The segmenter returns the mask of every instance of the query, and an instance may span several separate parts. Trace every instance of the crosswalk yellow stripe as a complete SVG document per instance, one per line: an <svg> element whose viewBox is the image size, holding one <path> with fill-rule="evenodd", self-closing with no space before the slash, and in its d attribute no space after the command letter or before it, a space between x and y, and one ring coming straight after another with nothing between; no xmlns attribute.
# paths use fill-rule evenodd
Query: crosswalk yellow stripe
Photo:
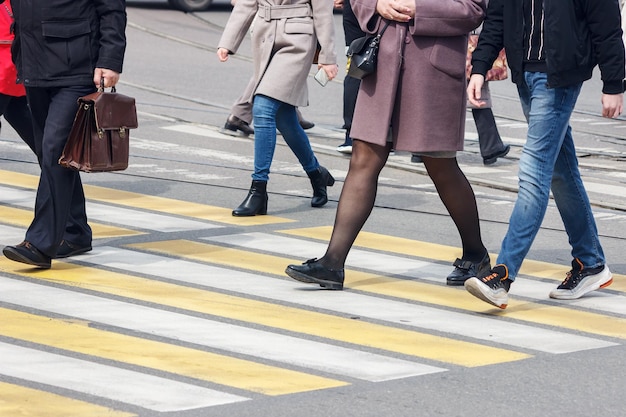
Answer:
<svg viewBox="0 0 626 417"><path fill-rule="evenodd" d="M120 205L138 209L142 209L183 216L204 220L240 226L251 226L292 222L295 220L269 215L245 217L235 217L231 215L232 209L213 206L161 197L153 196L90 185L84 183L85 194L87 199ZM37 188L38 177L4 170L0 170L0 183L13 186L33 189Z"/></svg>
<svg viewBox="0 0 626 417"><path fill-rule="evenodd" d="M135 417L136 414L119 411L93 404L34 389L11 384L0 381L0 416L13 417L103 417Z"/></svg>
<svg viewBox="0 0 626 417"><path fill-rule="evenodd" d="M467 294L462 288L444 287L440 285L385 277L376 274L347 270L345 284L353 289L367 292L469 311L484 311L489 313L534 323L540 323L600 335L626 339L626 319L566 308L516 300L510 300L509 307L504 311L493 308L485 309L487 304ZM284 275L284 269L289 264L302 262L285 258L235 249L187 241L165 241L131 245L141 249L181 256L227 266L248 269L271 274Z"/></svg>
<svg viewBox="0 0 626 417"><path fill-rule="evenodd" d="M55 262L54 267L48 270L27 269L7 260L0 259L0 271L31 278L134 299L261 325L385 350L469 367L506 362L528 358L527 354L391 327L259 301L178 285L62 262ZM181 245L202 248L190 242L165 242L165 246L169 250ZM151 248L153 244L146 244L145 249ZM272 279L267 278L269 286ZM144 245L132 245L140 248Z"/></svg>
<svg viewBox="0 0 626 417"><path fill-rule="evenodd" d="M31 222L33 217L32 211L2 206L0 204L0 219L1 223L27 228ZM95 238L106 238L123 237L140 235L145 233L124 228L96 223L89 222Z"/></svg>
<svg viewBox="0 0 626 417"><path fill-rule="evenodd" d="M183 347L110 332L89 327L89 323L77 320L61 320L0 308L0 335L62 349L164 371L273 396L323 389L347 385L345 382L266 365L244 360Z"/></svg>
<svg viewBox="0 0 626 417"><path fill-rule="evenodd" d="M403 238L361 231L355 242L355 246L371 249L435 260L449 262L462 255L459 248ZM565 277L566 272L570 270L571 266L531 260L526 259L523 264L519 274L554 280L561 282ZM332 226L317 227L285 230L279 232L291 235L309 238L328 242L332 232ZM613 273L614 282L608 289L617 291L626 292L626 275L617 274ZM497 259L497 254L490 254L492 260Z"/></svg>

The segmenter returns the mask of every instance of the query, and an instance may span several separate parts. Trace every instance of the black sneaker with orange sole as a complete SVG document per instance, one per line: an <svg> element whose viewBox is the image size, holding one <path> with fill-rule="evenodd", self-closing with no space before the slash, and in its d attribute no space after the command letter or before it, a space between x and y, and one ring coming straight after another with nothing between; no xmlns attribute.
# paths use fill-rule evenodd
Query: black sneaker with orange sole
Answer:
<svg viewBox="0 0 626 417"><path fill-rule="evenodd" d="M489 275L480 278L476 277L469 278L464 284L466 290L476 297L486 302L502 309L506 308L508 304L508 293L512 282L509 278L507 267L502 264L498 264L491 269Z"/></svg>

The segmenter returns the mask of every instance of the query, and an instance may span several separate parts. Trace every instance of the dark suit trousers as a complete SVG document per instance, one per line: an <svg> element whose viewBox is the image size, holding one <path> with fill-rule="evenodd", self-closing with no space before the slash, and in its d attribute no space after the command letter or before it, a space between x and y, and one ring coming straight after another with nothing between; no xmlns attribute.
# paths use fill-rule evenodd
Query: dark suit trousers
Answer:
<svg viewBox="0 0 626 417"><path fill-rule="evenodd" d="M476 109L472 108L472 113L476 126L478 135L479 145L481 155L484 159L502 151L504 145L499 134L493 113L491 108L486 108Z"/></svg>
<svg viewBox="0 0 626 417"><path fill-rule="evenodd" d="M87 222L84 193L79 173L58 164L58 160L66 143L78 107L77 98L95 92L95 86L85 86L45 88L27 87L27 95L32 114L36 153L40 162L41 172L36 198L34 218L26 233L26 239L47 256L54 257L63 239L80 246L87 246L91 244L92 232Z"/></svg>

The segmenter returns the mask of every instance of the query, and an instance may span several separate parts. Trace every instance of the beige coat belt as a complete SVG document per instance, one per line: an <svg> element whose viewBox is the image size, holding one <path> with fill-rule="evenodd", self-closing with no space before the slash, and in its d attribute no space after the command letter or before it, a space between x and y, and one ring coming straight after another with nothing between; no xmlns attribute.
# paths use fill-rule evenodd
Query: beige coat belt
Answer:
<svg viewBox="0 0 626 417"><path fill-rule="evenodd" d="M288 18L301 17L308 17L312 16L311 7L307 4L303 5L277 5L273 6L265 5L260 5L258 9L258 16L266 21Z"/></svg>

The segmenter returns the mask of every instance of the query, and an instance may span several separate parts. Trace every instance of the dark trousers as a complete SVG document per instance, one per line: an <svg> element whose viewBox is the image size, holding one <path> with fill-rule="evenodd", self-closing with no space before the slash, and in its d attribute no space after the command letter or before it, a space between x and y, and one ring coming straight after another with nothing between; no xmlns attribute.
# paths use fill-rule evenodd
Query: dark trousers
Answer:
<svg viewBox="0 0 626 417"><path fill-rule="evenodd" d="M27 100L25 96L20 97L16 97L3 94L0 94L0 116L4 116L5 119L18 134L21 138L31 149L35 154L35 146L31 116L30 111L27 104Z"/></svg>
<svg viewBox="0 0 626 417"><path fill-rule="evenodd" d="M41 168L40 178L36 197L34 218L26 233L26 239L47 256L54 257L63 239L80 246L87 246L91 244L92 232L87 222L84 193L79 173L59 165L58 161L67 140L78 107L77 98L95 92L94 86L47 88L27 87L27 94L32 116L36 152Z"/></svg>
<svg viewBox="0 0 626 417"><path fill-rule="evenodd" d="M480 151L482 158L488 158L500 152L504 147L504 146L497 128L494 116L491 108L485 108L483 109L472 109L472 113L476 126L478 134Z"/></svg>
<svg viewBox="0 0 626 417"><path fill-rule="evenodd" d="M343 86L343 114L344 124L343 128L345 128L347 132L347 135L349 135L352 123L356 102L361 80L346 75L344 79Z"/></svg>

